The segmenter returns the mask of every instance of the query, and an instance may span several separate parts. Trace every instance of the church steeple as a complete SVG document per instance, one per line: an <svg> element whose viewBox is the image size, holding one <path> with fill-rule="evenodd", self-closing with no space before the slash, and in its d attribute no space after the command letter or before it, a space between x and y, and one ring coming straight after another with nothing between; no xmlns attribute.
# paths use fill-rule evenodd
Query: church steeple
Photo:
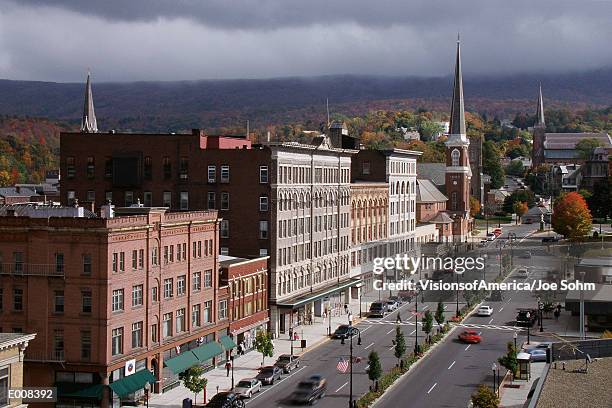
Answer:
<svg viewBox="0 0 612 408"><path fill-rule="evenodd" d="M85 92L84 105L82 118L81 125L81 132L86 133L94 133L98 132L97 122L94 109L93 99L91 85L90 73L88 70Z"/></svg>
<svg viewBox="0 0 612 408"><path fill-rule="evenodd" d="M539 89L539 93L537 110L536 115L536 121L534 126L537 127L545 128L545 124L544 111L543 103L542 88L540 83Z"/></svg>
<svg viewBox="0 0 612 408"><path fill-rule="evenodd" d="M449 131L449 141L452 139L457 139L460 141L467 140L466 133L464 106L463 89L461 65L460 46L460 39L458 34L457 40L456 59L453 93L451 109L451 113Z"/></svg>

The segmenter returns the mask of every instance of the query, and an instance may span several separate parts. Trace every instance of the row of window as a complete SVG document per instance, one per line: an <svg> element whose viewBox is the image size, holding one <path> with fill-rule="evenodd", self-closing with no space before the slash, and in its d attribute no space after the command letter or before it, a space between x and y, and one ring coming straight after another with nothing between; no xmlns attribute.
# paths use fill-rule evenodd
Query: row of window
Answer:
<svg viewBox="0 0 612 408"><path fill-rule="evenodd" d="M311 217L305 217L303 218L296 218L288 220L278 220L278 237L281 238L291 237L310 233L311 224L310 223ZM338 214L331 214L327 215L314 216L313 232L318 232L334 230L338 228ZM340 228L344 228L348 227L348 214L340 214Z"/></svg>
<svg viewBox="0 0 612 408"><path fill-rule="evenodd" d="M232 320L236 321L237 320L248 317L253 314L264 310L264 299L260 297L254 300L243 302L234 302Z"/></svg>
<svg viewBox="0 0 612 408"><path fill-rule="evenodd" d="M14 251L12 254L12 264L3 264L3 255L0 251L0 272L6 272L14 274L26 273L34 273L39 274L47 272L58 275L63 275L65 272L65 261L64 254L60 252L54 253L54 264L50 265L44 265L26 264L24 260L24 253L21 251ZM83 275L90 275L92 271L92 259L91 254L82 254L82 268L81 270Z"/></svg>
<svg viewBox="0 0 612 408"><path fill-rule="evenodd" d="M377 223L374 225L353 228L351 236L352 240L352 244L367 242L380 239L386 237L387 231L387 227L386 223Z"/></svg>
<svg viewBox="0 0 612 408"><path fill-rule="evenodd" d="M415 227L415 221L416 220L413 219L409 220L391 222L390 225L390 235L402 234L407 232L414 231Z"/></svg>
<svg viewBox="0 0 612 408"><path fill-rule="evenodd" d="M340 276L348 275L349 271L348 258L342 258L339 268L337 264L325 264L316 266L313 274L303 270L299 271L295 270L277 274L277 296L285 295L297 290L301 290L310 286L325 282L331 279L336 279Z"/></svg>
<svg viewBox="0 0 612 408"><path fill-rule="evenodd" d="M390 215L403 214L409 212L415 212L416 208L416 200L407 200L399 202L390 201ZM409 207L409 211L407 211L408 209Z"/></svg>
<svg viewBox="0 0 612 408"><path fill-rule="evenodd" d="M411 183L402 181L401 184L398 180L396 183L390 183L390 195L416 194L416 182Z"/></svg>
<svg viewBox="0 0 612 408"><path fill-rule="evenodd" d="M315 193L313 201L310 198L310 193L300 193L278 192L278 210L283 211L303 209L309 209L312 201L313 208L326 208L330 207L335 208L339 205L344 206L349 205L350 197L348 193L343 193L342 192L338 200L336 192L328 193Z"/></svg>
<svg viewBox="0 0 612 408"><path fill-rule="evenodd" d="M282 165L278 167L278 184L297 184L312 183L311 170L310 166L294 166ZM340 169L334 168L315 167L315 173L314 182L319 183L332 184L330 183L350 183L350 168L344 168Z"/></svg>
<svg viewBox="0 0 612 408"><path fill-rule="evenodd" d="M311 258L311 245L310 241L305 243L297 244L291 246L278 249L278 254L277 263L279 266L288 265L294 262L299 262ZM346 235L340 238L339 245L337 237L333 237L317 241L314 242L314 249L312 257L316 258L340 251L348 250L348 243L349 239ZM338 250L338 246L341 248Z"/></svg>

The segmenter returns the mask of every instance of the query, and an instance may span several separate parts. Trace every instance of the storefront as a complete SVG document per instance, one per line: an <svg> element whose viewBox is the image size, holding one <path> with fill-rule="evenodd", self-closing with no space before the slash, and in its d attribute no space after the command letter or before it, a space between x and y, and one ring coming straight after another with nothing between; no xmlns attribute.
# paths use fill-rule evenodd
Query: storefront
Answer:
<svg viewBox="0 0 612 408"><path fill-rule="evenodd" d="M237 345L237 350L238 354L247 352L253 350L255 346L255 339L258 331L268 332L268 326L269 318L265 318L264 320L260 321L248 326L237 329L232 331L231 335Z"/></svg>
<svg viewBox="0 0 612 408"><path fill-rule="evenodd" d="M220 345L216 342L214 332L207 335L167 350L163 354L164 366L162 372L163 387L162 392L165 392L176 387L180 383L179 374L193 366L198 365L207 370L214 368L215 362L215 357L223 353Z"/></svg>

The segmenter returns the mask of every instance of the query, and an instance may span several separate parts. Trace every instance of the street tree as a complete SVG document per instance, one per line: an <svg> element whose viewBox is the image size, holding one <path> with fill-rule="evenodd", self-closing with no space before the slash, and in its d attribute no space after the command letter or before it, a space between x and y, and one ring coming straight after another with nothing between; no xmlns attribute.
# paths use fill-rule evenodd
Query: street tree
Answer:
<svg viewBox="0 0 612 408"><path fill-rule="evenodd" d="M552 224L554 231L569 239L576 240L588 235L591 231L592 225L592 215L583 197L575 191L570 193L561 195L556 201L554 205L552 220Z"/></svg>
<svg viewBox="0 0 612 408"><path fill-rule="evenodd" d="M445 320L444 313L444 306L443 304L440 300L437 305L435 316L434 316L436 321L439 326L442 326Z"/></svg>
<svg viewBox="0 0 612 408"><path fill-rule="evenodd" d="M376 351L372 351L368 357L368 367L367 371L368 377L373 383L374 386L382 375L382 368L381 364L380 359Z"/></svg>
<svg viewBox="0 0 612 408"><path fill-rule="evenodd" d="M183 385L189 390L194 393L194 405L197 400L197 395L205 389L207 384L207 379L203 377L204 369L200 366L193 366L181 374L180 378L183 382Z"/></svg>
<svg viewBox="0 0 612 408"><path fill-rule="evenodd" d="M518 201L513 204L513 211L516 215L517 216L516 223L518 224L519 221L522 216L528 211L528 207L526 202L525 202Z"/></svg>
<svg viewBox="0 0 612 408"><path fill-rule="evenodd" d="M401 360L404 355L406 351L406 343L404 335L399 326L396 327L395 342L394 355L398 360L398 364L401 364Z"/></svg>
<svg viewBox="0 0 612 408"><path fill-rule="evenodd" d="M430 310L427 310L424 315L423 317L422 324L422 329L427 335L429 340L429 336L433 328L433 315Z"/></svg>
<svg viewBox="0 0 612 408"><path fill-rule="evenodd" d="M500 401L495 392L489 387L483 384L480 384L476 392L471 396L471 400L474 408L498 408Z"/></svg>
<svg viewBox="0 0 612 408"><path fill-rule="evenodd" d="M470 211L470 215L473 217L479 214L480 212L481 206L479 201L475 198L471 196L469 198Z"/></svg>
<svg viewBox="0 0 612 408"><path fill-rule="evenodd" d="M512 342L507 342L507 352L503 357L498 358L498 362L515 376L518 374L518 369L517 350Z"/></svg>
<svg viewBox="0 0 612 408"><path fill-rule="evenodd" d="M265 362L265 357L273 357L274 346L272 341L271 334L266 332L262 330L259 330L256 335L255 342L255 346L256 350L262 354L262 366Z"/></svg>
<svg viewBox="0 0 612 408"><path fill-rule="evenodd" d="M491 188L500 188L504 183L504 171L501 164L501 156L499 150L494 142L488 140L483 142L482 156L483 162L483 171L491 176Z"/></svg>

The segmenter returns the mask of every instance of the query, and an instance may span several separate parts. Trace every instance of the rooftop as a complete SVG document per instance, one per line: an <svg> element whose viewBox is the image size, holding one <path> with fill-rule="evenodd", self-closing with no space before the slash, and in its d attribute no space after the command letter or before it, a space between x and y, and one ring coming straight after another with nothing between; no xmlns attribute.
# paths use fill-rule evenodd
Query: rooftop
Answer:
<svg viewBox="0 0 612 408"><path fill-rule="evenodd" d="M0 333L0 350L10 347L16 346L20 344L26 343L31 340L33 340L36 334L11 333L10 333Z"/></svg>
<svg viewBox="0 0 612 408"><path fill-rule="evenodd" d="M447 197L438 190L431 180L425 179L417 179L417 203L422 203L445 202L448 200Z"/></svg>
<svg viewBox="0 0 612 408"><path fill-rule="evenodd" d="M437 186L445 186L446 164L444 163L417 163L417 174L420 179L426 179L430 180Z"/></svg>
<svg viewBox="0 0 612 408"><path fill-rule="evenodd" d="M574 149L578 142L585 139L597 139L601 143L603 147L612 148L612 138L606 133L545 133L544 149Z"/></svg>

